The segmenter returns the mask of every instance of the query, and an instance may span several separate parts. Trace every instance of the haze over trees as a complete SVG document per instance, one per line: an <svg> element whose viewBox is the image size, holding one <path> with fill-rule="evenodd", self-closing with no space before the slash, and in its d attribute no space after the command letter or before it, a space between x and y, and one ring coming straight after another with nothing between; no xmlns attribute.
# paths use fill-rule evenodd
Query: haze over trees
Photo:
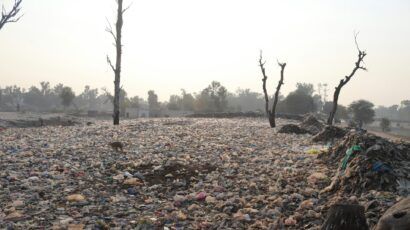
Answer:
<svg viewBox="0 0 410 230"><path fill-rule="evenodd" d="M375 109L376 115L379 119L385 117L391 120L402 121L410 121L410 100L403 100L399 105L385 106L380 106Z"/></svg>
<svg viewBox="0 0 410 230"><path fill-rule="evenodd" d="M72 113L85 113L93 111L108 115L112 109L114 97L106 88L99 89L85 86L83 90L77 94L70 105L64 108L60 95L64 87L70 87L62 84L52 85L48 82L41 82L36 86L32 86L27 89L17 86L6 86L0 89L0 111L26 111L55 112L64 111ZM261 114L265 112L265 102L264 97L261 93L239 88L234 92L230 92L220 82L214 82L198 92L189 92L182 89L179 95L171 95L168 101L159 101L158 96L162 92L153 91L151 97L155 98L151 112L151 116L165 116L171 114L208 113L227 112L257 112ZM318 90L311 83L301 82L296 84L296 89L287 95L279 94L276 112L282 114L298 114L315 113L323 117L331 111L333 105L332 101L325 101ZM121 87L120 94L120 116L125 117L129 111L133 111L135 117L149 114L150 107L148 101L149 94L145 97L130 95ZM375 109L375 120L385 117L394 121L410 121L410 100L403 100L399 105L387 106L380 106ZM345 106L339 104L335 117L336 122L343 120L348 121L353 115ZM215 94L218 90L211 90L211 88L220 89L220 92ZM272 107L272 99L268 105ZM274 94L268 97L273 98Z"/></svg>
<svg viewBox="0 0 410 230"><path fill-rule="evenodd" d="M287 97L283 100L284 109L286 113L295 114L303 114L315 112L317 108L316 109L313 93L314 93L314 89L313 84L305 83L297 83L296 87L297 87L295 91L289 93Z"/></svg>
<svg viewBox="0 0 410 230"><path fill-rule="evenodd" d="M387 132L390 131L390 127L391 123L389 119L385 118L382 118L380 122L380 128L381 128L383 132Z"/></svg>
<svg viewBox="0 0 410 230"><path fill-rule="evenodd" d="M149 116L152 117L158 117L160 112L160 104L158 100L158 96L155 92L154 90L150 90L149 92L148 90L148 98L149 112Z"/></svg>
<svg viewBox="0 0 410 230"><path fill-rule="evenodd" d="M361 129L363 126L363 124L367 124L373 122L374 120L375 112L373 108L375 106L371 102L364 100L353 101L349 106L348 109L353 115L353 119L356 123Z"/></svg>
<svg viewBox="0 0 410 230"><path fill-rule="evenodd" d="M70 87L64 87L59 95L61 99L62 103L62 104L64 107L64 109L71 105L75 97L75 93L73 91Z"/></svg>

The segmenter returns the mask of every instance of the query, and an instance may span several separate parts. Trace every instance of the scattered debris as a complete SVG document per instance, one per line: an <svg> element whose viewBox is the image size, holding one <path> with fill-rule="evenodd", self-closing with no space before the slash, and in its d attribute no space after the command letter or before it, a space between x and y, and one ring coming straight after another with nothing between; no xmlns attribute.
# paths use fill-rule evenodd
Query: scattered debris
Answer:
<svg viewBox="0 0 410 230"><path fill-rule="evenodd" d="M204 119L177 118L173 119L143 119L123 121L120 126L113 126L110 121L95 121L93 125L57 126L46 126L39 128L5 128L0 133L0 228L29 229L117 229L121 228L148 229L318 229L323 223L329 206L342 199L352 201L365 207L365 215L370 227L376 226L379 217L407 191L408 145L387 143L383 139L370 143L365 136L343 140L323 154L324 145L312 145L310 135L293 135L279 134L268 126L265 119L246 118L234 119ZM331 183L331 177L338 171L346 151L354 145L361 145L362 152L349 158L343 176L351 172L350 180L339 182L339 187L331 192L319 193ZM372 186L379 177L373 175L392 175L398 181L394 190L378 189ZM126 144L126 154L118 154L109 144L114 139ZM370 168L358 163L364 156L372 160ZM366 179L356 179L365 168L371 177ZM361 192L340 186L362 186ZM309 149L321 150L319 154L310 154ZM279 125L284 125L284 120L278 119ZM381 145L381 150L376 149L375 144ZM394 153L387 153L391 147ZM391 186L389 182L381 186ZM365 180L366 186L360 185Z"/></svg>

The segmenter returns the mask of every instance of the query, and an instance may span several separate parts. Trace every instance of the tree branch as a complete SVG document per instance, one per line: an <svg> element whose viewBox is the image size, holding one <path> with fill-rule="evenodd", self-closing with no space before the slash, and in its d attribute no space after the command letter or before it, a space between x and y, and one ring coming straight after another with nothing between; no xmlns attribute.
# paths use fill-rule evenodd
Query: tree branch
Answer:
<svg viewBox="0 0 410 230"><path fill-rule="evenodd" d="M347 84L359 69L366 71L368 69L360 64L365 62L363 62L364 57L368 54L360 49L357 41L357 37L358 33L355 33L354 36L355 44L358 51L358 58L356 62L355 61L355 66L350 74L343 79L340 80L339 84L335 89L333 101L333 106L332 110L329 115L327 123L328 125L332 125L333 124L333 120L337 110L337 105L340 92L343 86Z"/></svg>
<svg viewBox="0 0 410 230"><path fill-rule="evenodd" d="M21 6L22 0L15 0L12 8L8 13L6 10L3 4L2 6L2 10L0 22L0 31L6 23L11 23L18 22L21 18L24 15L18 16L18 15L21 9L20 4Z"/></svg>
<svg viewBox="0 0 410 230"><path fill-rule="evenodd" d="M107 62L110 66L114 72L115 74L116 70L111 61L108 55L107 56Z"/></svg>
<svg viewBox="0 0 410 230"><path fill-rule="evenodd" d="M265 68L264 66L265 62L263 62L262 51L261 49L260 51L259 66L260 66L263 77L262 79L263 85L263 89L265 100L265 110L268 116L270 116L271 112L269 110L269 99L266 87L266 82L267 78Z"/></svg>
<svg viewBox="0 0 410 230"><path fill-rule="evenodd" d="M123 15L132 5L132 3L129 4L131 5L129 5L124 9L122 11Z"/></svg>
<svg viewBox="0 0 410 230"><path fill-rule="evenodd" d="M114 33L110 22L109 22L108 18L106 18L107 22L106 32L110 33L114 39L115 42L117 39L117 37Z"/></svg>

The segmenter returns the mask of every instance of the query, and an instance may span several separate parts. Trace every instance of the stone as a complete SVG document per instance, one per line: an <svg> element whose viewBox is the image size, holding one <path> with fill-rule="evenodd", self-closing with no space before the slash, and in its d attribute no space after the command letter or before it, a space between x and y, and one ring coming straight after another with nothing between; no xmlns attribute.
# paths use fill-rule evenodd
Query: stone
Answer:
<svg viewBox="0 0 410 230"><path fill-rule="evenodd" d="M4 219L6 221L17 221L23 218L24 216L24 215L17 211L13 212L7 215Z"/></svg>
<svg viewBox="0 0 410 230"><path fill-rule="evenodd" d="M313 202L310 200L305 200L301 202L299 208L302 209L309 209L313 208Z"/></svg>
<svg viewBox="0 0 410 230"><path fill-rule="evenodd" d="M83 224L69 224L67 228L67 230L81 230L85 229L85 225Z"/></svg>
<svg viewBox="0 0 410 230"><path fill-rule="evenodd" d="M131 178L124 180L123 184L125 185L138 186L143 184L139 179L135 178Z"/></svg>
<svg viewBox="0 0 410 230"><path fill-rule="evenodd" d="M293 226L297 224L297 222L294 218L293 220L293 217L288 217L290 218L285 219L284 224L287 226Z"/></svg>
<svg viewBox="0 0 410 230"><path fill-rule="evenodd" d="M83 195L79 194L73 194L66 197L66 199L67 201L72 202L77 202L84 201L85 199L85 197Z"/></svg>
<svg viewBox="0 0 410 230"><path fill-rule="evenodd" d="M205 199L206 202L212 204L216 202L217 202L216 198L211 196L207 196Z"/></svg>
<svg viewBox="0 0 410 230"><path fill-rule="evenodd" d="M323 173L319 172L316 172L312 174L307 178L308 183L311 184L315 184L321 181L323 181L329 178Z"/></svg>
<svg viewBox="0 0 410 230"><path fill-rule="evenodd" d="M376 230L408 230L410 226L410 197L408 197L400 201L387 210L380 219L375 229Z"/></svg>
<svg viewBox="0 0 410 230"><path fill-rule="evenodd" d="M21 200L17 200L13 202L12 205L14 207L19 207L24 206L24 201Z"/></svg>

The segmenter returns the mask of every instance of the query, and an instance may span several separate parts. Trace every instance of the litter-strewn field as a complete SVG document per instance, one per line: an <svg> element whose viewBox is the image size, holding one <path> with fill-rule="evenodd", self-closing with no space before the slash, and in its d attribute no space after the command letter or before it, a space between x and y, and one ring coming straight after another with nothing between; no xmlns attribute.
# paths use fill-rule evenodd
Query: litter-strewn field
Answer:
<svg viewBox="0 0 410 230"><path fill-rule="evenodd" d="M281 134L270 128L265 119L176 119L145 119L123 122L117 128L108 122L97 122L91 125L78 125L66 127L12 128L0 130L0 228L13 226L19 229L65 228L78 229L105 229L117 227L144 229L273 229L279 228L300 229L314 229L320 227L331 204L343 200L364 205L368 223L373 226L386 209L391 206L404 195L394 187L386 188L384 184L356 189L363 180L354 180L355 167L345 167L352 172L352 178L342 177L335 188L326 191L338 169L335 155L317 158L317 153L331 154L323 150L326 146L311 142L312 135ZM117 140L124 144L124 152L114 150L109 144ZM400 148L406 153L401 159L408 160L408 146L404 145ZM285 120L279 120L279 125L283 125ZM384 169L395 171L394 167ZM346 190L345 185L353 186Z"/></svg>

